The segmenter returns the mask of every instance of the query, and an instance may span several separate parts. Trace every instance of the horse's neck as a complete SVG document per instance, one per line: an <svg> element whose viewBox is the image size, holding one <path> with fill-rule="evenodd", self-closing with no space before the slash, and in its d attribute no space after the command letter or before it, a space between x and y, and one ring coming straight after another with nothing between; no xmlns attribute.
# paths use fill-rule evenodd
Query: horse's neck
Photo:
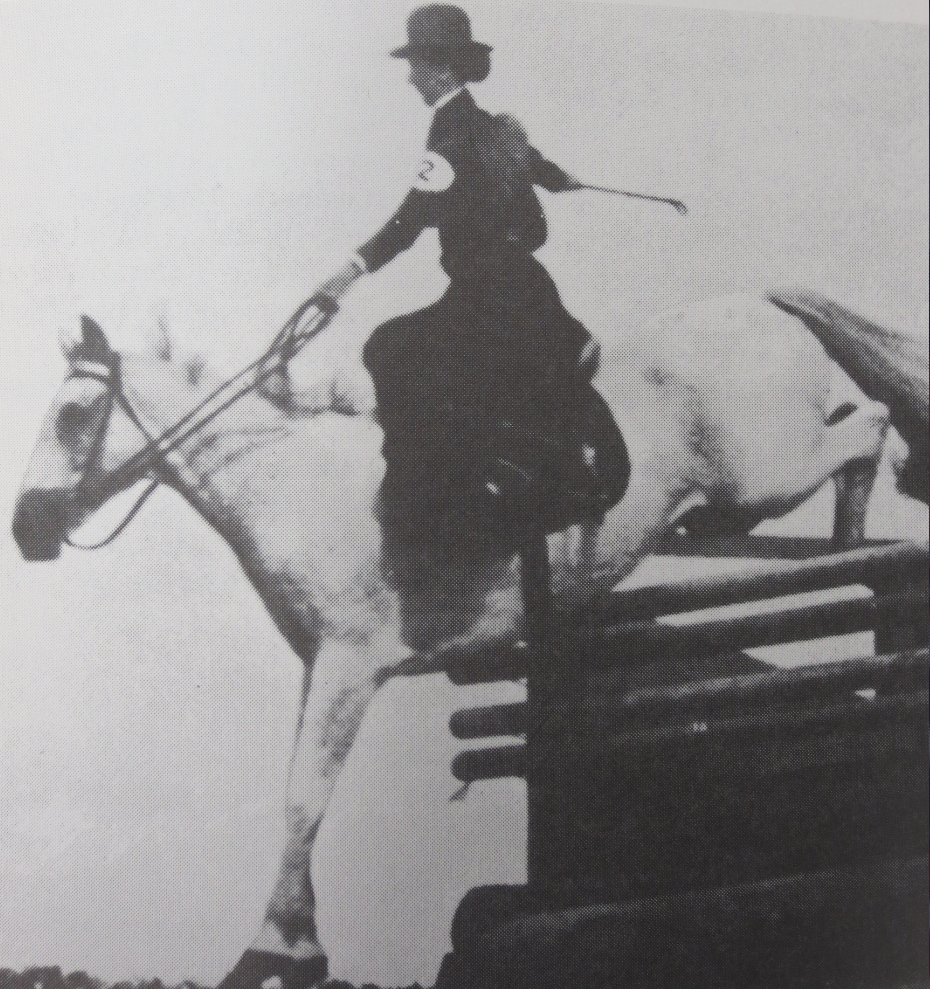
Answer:
<svg viewBox="0 0 930 989"><path fill-rule="evenodd" d="M288 531L315 523L324 527L336 507L361 500L359 508L373 501L381 470L379 451L380 433L369 418L326 413L294 419L251 392L199 429L168 455L165 479L238 551L261 552L261 544L275 532ZM128 383L132 401L148 430L155 436L170 428L207 396L219 381L202 381L192 387L172 368L140 368Z"/></svg>

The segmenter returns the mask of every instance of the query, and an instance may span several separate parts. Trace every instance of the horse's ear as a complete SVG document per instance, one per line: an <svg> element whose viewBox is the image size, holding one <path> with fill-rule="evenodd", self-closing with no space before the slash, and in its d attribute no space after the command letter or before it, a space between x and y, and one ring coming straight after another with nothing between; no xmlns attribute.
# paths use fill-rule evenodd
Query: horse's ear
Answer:
<svg viewBox="0 0 930 989"><path fill-rule="evenodd" d="M90 360L98 360L106 363L112 360L113 352L104 332L100 326L93 319L83 314L81 320L82 340L79 348L80 352L79 356L83 359Z"/></svg>
<svg viewBox="0 0 930 989"><path fill-rule="evenodd" d="M151 355L166 362L171 360L172 352L172 347L169 333L167 316L162 313L157 316L146 335L145 339L146 349Z"/></svg>
<svg viewBox="0 0 930 989"><path fill-rule="evenodd" d="M72 362L79 360L89 360L107 363L111 362L113 358L113 351L101 327L92 318L82 314L80 328L80 334L74 334L68 329L62 329L59 334L59 339L62 351L67 359Z"/></svg>

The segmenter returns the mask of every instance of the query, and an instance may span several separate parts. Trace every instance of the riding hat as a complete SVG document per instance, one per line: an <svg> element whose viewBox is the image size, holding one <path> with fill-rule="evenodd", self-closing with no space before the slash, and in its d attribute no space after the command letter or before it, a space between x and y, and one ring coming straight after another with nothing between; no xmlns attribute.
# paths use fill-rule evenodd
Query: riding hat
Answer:
<svg viewBox="0 0 930 989"><path fill-rule="evenodd" d="M459 7L448 4L432 4L415 9L409 17L407 24L408 43L390 52L392 56L398 58L408 58L412 55L421 55L434 63L454 65L461 69L465 82L480 82L486 78L490 70L490 46L473 40L468 15Z"/></svg>

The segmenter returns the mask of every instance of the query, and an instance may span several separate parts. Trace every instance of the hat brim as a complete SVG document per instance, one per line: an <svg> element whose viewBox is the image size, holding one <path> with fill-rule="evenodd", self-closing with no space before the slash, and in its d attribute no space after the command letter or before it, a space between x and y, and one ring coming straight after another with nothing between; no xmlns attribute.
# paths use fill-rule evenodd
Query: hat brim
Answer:
<svg viewBox="0 0 930 989"><path fill-rule="evenodd" d="M473 53L489 54L493 50L491 45L473 41L463 46L452 46L441 44L409 44L396 48L389 53L392 58L408 58L412 55L436 56L448 53L452 54Z"/></svg>

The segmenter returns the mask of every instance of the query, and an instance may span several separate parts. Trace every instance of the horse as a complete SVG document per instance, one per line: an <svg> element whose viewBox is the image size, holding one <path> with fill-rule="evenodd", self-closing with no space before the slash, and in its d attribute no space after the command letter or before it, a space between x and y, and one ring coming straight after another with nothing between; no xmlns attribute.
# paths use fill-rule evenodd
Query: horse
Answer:
<svg viewBox="0 0 930 989"><path fill-rule="evenodd" d="M71 533L109 498L146 477L172 488L227 541L284 638L303 663L300 711L287 777L285 846L276 882L258 933L220 986L224 989L307 989L326 980L328 965L318 934L310 858L327 805L371 699L388 678L413 669L439 669L449 649L517 641L523 635L519 567L511 549L481 554L444 550L421 562L424 578L411 586L395 579L392 542L378 513L382 436L358 365L323 373L299 414L282 410L253 388L260 371L249 372L239 399L188 431L172 429L211 392L219 379L203 364L174 357L166 340L147 353L115 353L99 325L84 317L78 338L62 343L68 373L45 418L14 509L12 532L26 560L54 560ZM632 470L625 496L583 540L576 529L548 536L554 579L563 589L621 580L668 532L700 511L747 529L760 520L790 511L832 477L863 463L874 474L885 438L889 410L872 400L830 415L830 360L802 322L763 299L736 295L669 312L633 340L605 354L594 381L625 435Z"/></svg>

